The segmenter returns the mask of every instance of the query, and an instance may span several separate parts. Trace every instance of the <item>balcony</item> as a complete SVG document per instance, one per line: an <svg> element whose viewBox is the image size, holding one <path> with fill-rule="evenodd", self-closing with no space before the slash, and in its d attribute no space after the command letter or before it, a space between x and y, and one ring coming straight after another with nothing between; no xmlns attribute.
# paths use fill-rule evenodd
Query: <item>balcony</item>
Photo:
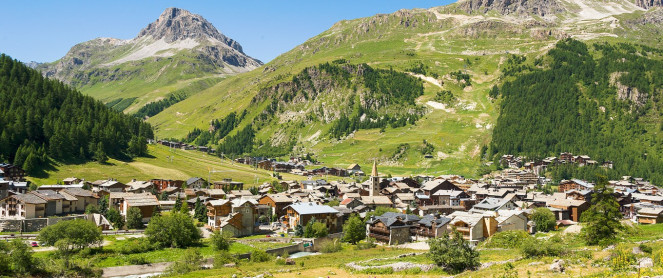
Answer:
<svg viewBox="0 0 663 278"><path fill-rule="evenodd" d="M390 237L385 235L370 233L369 236L376 239L377 240L385 242L389 242Z"/></svg>
<svg viewBox="0 0 663 278"><path fill-rule="evenodd" d="M382 234L388 234L386 235L390 234L389 230L388 230L384 228L373 227L369 227L369 231Z"/></svg>
<svg viewBox="0 0 663 278"><path fill-rule="evenodd" d="M470 231L470 227L456 226L453 227L458 231L462 233L469 233Z"/></svg>

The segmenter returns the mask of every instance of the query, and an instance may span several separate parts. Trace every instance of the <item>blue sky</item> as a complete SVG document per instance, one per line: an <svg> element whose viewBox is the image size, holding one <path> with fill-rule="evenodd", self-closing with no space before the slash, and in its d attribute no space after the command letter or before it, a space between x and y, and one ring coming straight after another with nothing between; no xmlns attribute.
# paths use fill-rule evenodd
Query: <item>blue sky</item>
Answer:
<svg viewBox="0 0 663 278"><path fill-rule="evenodd" d="M381 13L391 13L400 9L423 8L445 5L456 1L450 0L403 0L399 1L387 0L322 1L316 0L298 1L160 1L126 0L102 1L81 1L75 0L56 1L37 0L33 1L3 1L0 19L0 51L22 61L50 62L59 59L74 45L97 37L109 37L128 39L135 37L140 30L158 17L166 7L179 7L201 15L223 33L239 42L247 54L266 62L302 43L332 26L336 21L369 16Z"/></svg>

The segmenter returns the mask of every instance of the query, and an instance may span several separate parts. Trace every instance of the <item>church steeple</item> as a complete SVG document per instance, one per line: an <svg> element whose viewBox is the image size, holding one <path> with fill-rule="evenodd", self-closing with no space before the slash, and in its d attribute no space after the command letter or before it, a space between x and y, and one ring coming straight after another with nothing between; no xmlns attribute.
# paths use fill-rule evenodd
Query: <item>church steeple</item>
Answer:
<svg viewBox="0 0 663 278"><path fill-rule="evenodd" d="M372 169L371 178L370 176L371 183L369 192L370 196L379 196L380 194L379 182L380 179L378 175L377 166L375 159L374 162Z"/></svg>

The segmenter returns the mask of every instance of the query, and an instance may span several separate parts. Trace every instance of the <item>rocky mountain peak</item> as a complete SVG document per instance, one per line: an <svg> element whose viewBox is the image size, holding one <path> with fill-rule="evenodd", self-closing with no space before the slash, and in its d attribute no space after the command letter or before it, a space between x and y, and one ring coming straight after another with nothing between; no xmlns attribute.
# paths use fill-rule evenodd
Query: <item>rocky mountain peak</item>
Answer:
<svg viewBox="0 0 663 278"><path fill-rule="evenodd" d="M470 13L477 13L475 12L485 13L489 11L496 11L503 15L531 15L544 16L559 13L564 11L564 8L555 0L467 0L465 1L459 2L459 8L465 12Z"/></svg>
<svg viewBox="0 0 663 278"><path fill-rule="evenodd" d="M235 41L227 37L221 33L209 22L201 16L190 12L186 10L177 8L167 8L159 17L159 18L140 31L137 38L150 36L154 39L158 40L163 39L165 42L170 43L180 40L191 39L207 39L211 38L217 40L242 53L243 53L241 45Z"/></svg>

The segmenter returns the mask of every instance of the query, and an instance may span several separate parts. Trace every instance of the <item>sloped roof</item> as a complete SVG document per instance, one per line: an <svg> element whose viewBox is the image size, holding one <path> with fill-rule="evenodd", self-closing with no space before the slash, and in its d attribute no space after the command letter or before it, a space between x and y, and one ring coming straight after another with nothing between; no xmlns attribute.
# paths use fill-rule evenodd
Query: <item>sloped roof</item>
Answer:
<svg viewBox="0 0 663 278"><path fill-rule="evenodd" d="M55 191L49 190L37 190L29 193L27 194L33 194L39 197L48 201L53 200L67 200L64 196L60 194Z"/></svg>
<svg viewBox="0 0 663 278"><path fill-rule="evenodd" d="M190 185L198 181L198 180L202 180L202 178L198 177L193 177L186 180L186 182L187 185Z"/></svg>
<svg viewBox="0 0 663 278"><path fill-rule="evenodd" d="M340 212L327 205L319 205L314 203L308 202L306 203L298 203L289 205L288 207L290 207L294 210L299 214L301 215L314 214L324 214L331 213L335 214Z"/></svg>
<svg viewBox="0 0 663 278"><path fill-rule="evenodd" d="M391 200L390 200L388 196L361 196L361 202L367 205L373 204L382 205L389 205L393 204Z"/></svg>
<svg viewBox="0 0 663 278"><path fill-rule="evenodd" d="M432 223L435 222L437 226L444 225L450 222L453 219L441 216L440 216L436 219L434 215L428 214L421 218L418 223L425 226L430 227L432 227Z"/></svg>
<svg viewBox="0 0 663 278"><path fill-rule="evenodd" d="M223 199L219 200L209 200L205 203L214 206L221 206L226 204L230 201Z"/></svg>
<svg viewBox="0 0 663 278"><path fill-rule="evenodd" d="M131 195L128 195L124 196L125 203L126 202L127 202L129 206L135 207L146 206L157 206L160 204L158 200L155 195L149 194L135 194Z"/></svg>
<svg viewBox="0 0 663 278"><path fill-rule="evenodd" d="M45 204L48 202L47 201L37 196L38 195L31 194L27 193L29 194L19 194L9 197L13 197L22 202L32 204Z"/></svg>
<svg viewBox="0 0 663 278"><path fill-rule="evenodd" d="M81 188L66 188L66 189L62 191L65 191L69 193L74 196L83 197L97 197L92 191L83 189Z"/></svg>

